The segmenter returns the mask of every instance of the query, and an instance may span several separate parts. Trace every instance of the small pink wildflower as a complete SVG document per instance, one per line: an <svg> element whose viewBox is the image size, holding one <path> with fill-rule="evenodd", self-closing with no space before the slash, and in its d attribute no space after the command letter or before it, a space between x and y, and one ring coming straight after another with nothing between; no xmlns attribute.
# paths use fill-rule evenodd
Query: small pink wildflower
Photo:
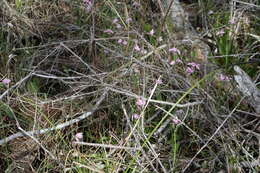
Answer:
<svg viewBox="0 0 260 173"><path fill-rule="evenodd" d="M7 85L8 84L12 81L11 80L7 78L6 78L2 80L2 83Z"/></svg>
<svg viewBox="0 0 260 173"><path fill-rule="evenodd" d="M113 19L112 23L115 24L119 21L118 18L114 18L116 19Z"/></svg>
<svg viewBox="0 0 260 173"><path fill-rule="evenodd" d="M138 98L136 102L136 105L140 107L143 107L146 103L146 101L141 98Z"/></svg>
<svg viewBox="0 0 260 173"><path fill-rule="evenodd" d="M188 74L192 74L194 72L194 68L192 67L187 67L186 71Z"/></svg>
<svg viewBox="0 0 260 173"><path fill-rule="evenodd" d="M174 61L173 59L172 62L171 60L169 64L171 65L175 65L176 63L175 59Z"/></svg>
<svg viewBox="0 0 260 173"><path fill-rule="evenodd" d="M126 40L120 39L116 42L120 43L118 44L127 45L128 43Z"/></svg>
<svg viewBox="0 0 260 173"><path fill-rule="evenodd" d="M103 31L104 33L113 34L114 33L111 29L107 29Z"/></svg>
<svg viewBox="0 0 260 173"><path fill-rule="evenodd" d="M217 36L223 36L225 33L224 29L222 29L217 32L216 33Z"/></svg>
<svg viewBox="0 0 260 173"><path fill-rule="evenodd" d="M175 118L173 119L172 120L173 124L177 125L178 124L181 122L179 119Z"/></svg>
<svg viewBox="0 0 260 173"><path fill-rule="evenodd" d="M120 44L123 42L122 38L121 40L120 38L117 42Z"/></svg>
<svg viewBox="0 0 260 173"><path fill-rule="evenodd" d="M157 79L156 82L156 84L159 84L157 85L162 84L162 80L161 79Z"/></svg>
<svg viewBox="0 0 260 173"><path fill-rule="evenodd" d="M123 45L127 45L128 43L125 39L122 43Z"/></svg>
<svg viewBox="0 0 260 173"><path fill-rule="evenodd" d="M181 59L177 58L176 61L176 63L183 63Z"/></svg>
<svg viewBox="0 0 260 173"><path fill-rule="evenodd" d="M174 47L172 48L171 49L170 47L169 52L180 54L180 50Z"/></svg>
<svg viewBox="0 0 260 173"><path fill-rule="evenodd" d="M200 68L200 64L198 64L194 62L189 62L191 63L186 64L192 67L197 69L198 71Z"/></svg>
<svg viewBox="0 0 260 173"><path fill-rule="evenodd" d="M233 25L233 24L237 23L236 22L234 17L230 19L229 22L229 23Z"/></svg>
<svg viewBox="0 0 260 173"><path fill-rule="evenodd" d="M175 60L170 61L170 65L175 65L177 63L183 63L181 59L178 58Z"/></svg>
<svg viewBox="0 0 260 173"><path fill-rule="evenodd" d="M222 81L229 81L231 78L225 75L221 74L220 73L219 79Z"/></svg>
<svg viewBox="0 0 260 173"><path fill-rule="evenodd" d="M131 116L135 119L137 119L141 116L140 115L135 113L136 114L134 114Z"/></svg>
<svg viewBox="0 0 260 173"><path fill-rule="evenodd" d="M134 48L136 51L140 51L141 50L139 46L137 45L139 44L135 44Z"/></svg>
<svg viewBox="0 0 260 173"><path fill-rule="evenodd" d="M154 33L154 29L152 29L148 34L152 36L153 36L155 32Z"/></svg>
<svg viewBox="0 0 260 173"><path fill-rule="evenodd" d="M83 141L83 134L84 133L80 132L76 134L75 137L74 137L77 142Z"/></svg>
<svg viewBox="0 0 260 173"><path fill-rule="evenodd" d="M123 27L119 24L116 24L116 28L119 29Z"/></svg>

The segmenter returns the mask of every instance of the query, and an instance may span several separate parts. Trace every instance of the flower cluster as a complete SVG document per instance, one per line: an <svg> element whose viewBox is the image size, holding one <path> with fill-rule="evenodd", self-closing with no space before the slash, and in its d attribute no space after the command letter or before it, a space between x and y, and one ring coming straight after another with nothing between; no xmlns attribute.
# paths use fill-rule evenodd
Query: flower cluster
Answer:
<svg viewBox="0 0 260 173"><path fill-rule="evenodd" d="M231 79L231 78L225 75L221 74L219 76L219 80L224 81L230 81Z"/></svg>
<svg viewBox="0 0 260 173"><path fill-rule="evenodd" d="M136 105L140 108L142 108L146 103L146 101L144 99L140 98L138 98L136 102Z"/></svg>
<svg viewBox="0 0 260 173"><path fill-rule="evenodd" d="M139 119L140 115L135 113L135 114L132 115L133 119Z"/></svg>
<svg viewBox="0 0 260 173"><path fill-rule="evenodd" d="M181 59L178 58L175 60L170 61L170 65L174 65L178 63L183 63Z"/></svg>
<svg viewBox="0 0 260 173"><path fill-rule="evenodd" d="M146 101L142 98L141 97L137 99L136 102L136 106L140 109L144 107L146 103ZM132 116L133 119L139 119L141 115L136 113L135 112Z"/></svg>
<svg viewBox="0 0 260 173"><path fill-rule="evenodd" d="M138 45L137 42L134 47L134 50L139 51L141 51L141 49Z"/></svg>
<svg viewBox="0 0 260 173"><path fill-rule="evenodd" d="M169 63L170 65L174 65L178 63L183 63L181 59L180 58L176 58L176 55L180 55L181 54L180 50L175 47L173 47L168 50L169 52L174 54L175 56L175 60L170 61Z"/></svg>
<svg viewBox="0 0 260 173"><path fill-rule="evenodd" d="M127 45L128 43L126 40L120 39L116 42L120 43L118 44Z"/></svg>
<svg viewBox="0 0 260 173"><path fill-rule="evenodd" d="M133 46L134 51L139 52L143 53L141 54L146 54L147 52L148 51L144 48L141 48L139 45L138 40L134 40L135 44L134 42L134 48Z"/></svg>
<svg viewBox="0 0 260 173"><path fill-rule="evenodd" d="M116 19L113 19L112 23L114 24L117 29L123 28L122 27L120 23L119 25L119 21L118 18L114 18Z"/></svg>
<svg viewBox="0 0 260 173"><path fill-rule="evenodd" d="M198 64L194 62L191 62L187 64L188 66L186 70L186 71L189 75L193 73L194 72L196 71L194 70L200 70L200 64Z"/></svg>

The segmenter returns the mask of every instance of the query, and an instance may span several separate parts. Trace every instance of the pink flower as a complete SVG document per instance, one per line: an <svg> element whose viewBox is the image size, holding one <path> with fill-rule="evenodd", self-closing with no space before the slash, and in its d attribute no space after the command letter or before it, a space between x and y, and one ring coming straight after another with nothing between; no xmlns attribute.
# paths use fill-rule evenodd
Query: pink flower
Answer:
<svg viewBox="0 0 260 173"><path fill-rule="evenodd" d="M116 24L116 28L119 29L123 27L119 24Z"/></svg>
<svg viewBox="0 0 260 173"><path fill-rule="evenodd" d="M146 103L146 101L141 98L138 98L136 102L136 105L140 107L143 107Z"/></svg>
<svg viewBox="0 0 260 173"><path fill-rule="evenodd" d="M113 34L114 33L111 29L107 29L103 31L104 33Z"/></svg>
<svg viewBox="0 0 260 173"><path fill-rule="evenodd" d="M123 42L122 38L121 40L120 38L117 42L120 44Z"/></svg>
<svg viewBox="0 0 260 173"><path fill-rule="evenodd" d="M194 68L192 67L187 67L186 71L188 74L192 74L194 72Z"/></svg>
<svg viewBox="0 0 260 173"><path fill-rule="evenodd" d="M6 78L2 80L2 83L7 85L8 84L12 81L11 80L7 78Z"/></svg>
<svg viewBox="0 0 260 173"><path fill-rule="evenodd" d="M118 18L114 18L116 19L113 19L112 23L115 24L118 22Z"/></svg>
<svg viewBox="0 0 260 173"><path fill-rule="evenodd" d="M220 73L219 79L222 81L229 81L231 78L225 75L221 74Z"/></svg>
<svg viewBox="0 0 260 173"><path fill-rule="evenodd" d="M136 114L134 114L131 116L135 119L137 119L141 116L140 115L135 113Z"/></svg>
<svg viewBox="0 0 260 173"><path fill-rule="evenodd" d="M191 63L186 64L192 67L197 69L198 71L200 68L200 64L198 64L194 62L189 62Z"/></svg>
<svg viewBox="0 0 260 173"><path fill-rule="evenodd" d="M170 47L169 52L180 54L180 50L174 47L172 48L171 49Z"/></svg>
<svg viewBox="0 0 260 173"><path fill-rule="evenodd" d="M183 63L181 59L178 58L175 60L170 61L170 65L175 65L177 63Z"/></svg>
<svg viewBox="0 0 260 173"><path fill-rule="evenodd" d="M125 40L120 39L117 41L119 44L126 45L129 43Z"/></svg>
<svg viewBox="0 0 260 173"><path fill-rule="evenodd" d="M223 36L225 33L224 29L219 30L216 34L218 36Z"/></svg>
<svg viewBox="0 0 260 173"><path fill-rule="evenodd" d="M177 58L176 61L176 63L183 63L181 59Z"/></svg>
<svg viewBox="0 0 260 173"><path fill-rule="evenodd" d="M231 24L235 24L236 22L234 17L230 19L229 22Z"/></svg>
<svg viewBox="0 0 260 173"><path fill-rule="evenodd" d="M162 80L161 79L157 79L156 82L156 84L159 84L157 85L162 84Z"/></svg>
<svg viewBox="0 0 260 173"><path fill-rule="evenodd" d="M175 59L174 61L173 59L171 62L170 60L170 65L175 65L176 63Z"/></svg>
<svg viewBox="0 0 260 173"><path fill-rule="evenodd" d="M127 45L128 43L125 39L122 43L123 45Z"/></svg>
<svg viewBox="0 0 260 173"><path fill-rule="evenodd" d="M77 142L83 141L83 134L84 133L80 132L78 133L74 136L74 137Z"/></svg>
<svg viewBox="0 0 260 173"><path fill-rule="evenodd" d="M173 119L172 120L173 124L177 125L178 124L181 122L179 119L175 118Z"/></svg>
<svg viewBox="0 0 260 173"><path fill-rule="evenodd" d="M139 46L137 45L139 44L135 44L134 48L136 51L140 51L141 50Z"/></svg>
<svg viewBox="0 0 260 173"><path fill-rule="evenodd" d="M154 32L153 28L148 34L152 36L153 36L155 32Z"/></svg>

